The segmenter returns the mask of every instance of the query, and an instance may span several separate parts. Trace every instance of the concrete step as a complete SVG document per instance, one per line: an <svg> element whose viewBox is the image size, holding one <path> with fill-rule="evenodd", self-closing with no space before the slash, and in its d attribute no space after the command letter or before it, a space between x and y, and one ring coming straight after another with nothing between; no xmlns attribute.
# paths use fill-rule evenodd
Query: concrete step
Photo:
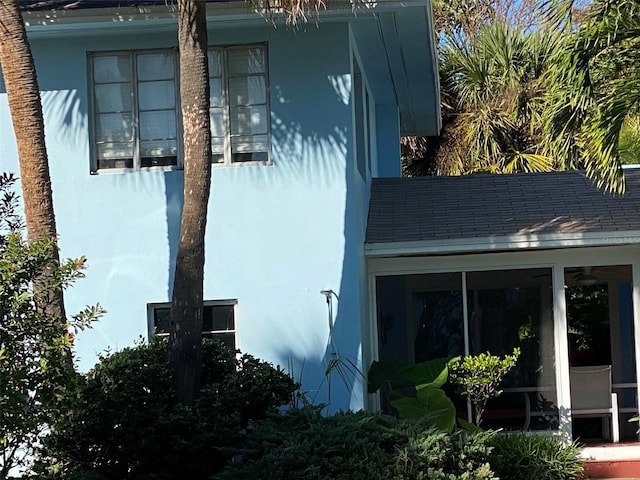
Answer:
<svg viewBox="0 0 640 480"><path fill-rule="evenodd" d="M640 459L617 459L615 460L588 460L584 462L586 477L590 479L606 479L610 480L617 479L631 479L640 480Z"/></svg>

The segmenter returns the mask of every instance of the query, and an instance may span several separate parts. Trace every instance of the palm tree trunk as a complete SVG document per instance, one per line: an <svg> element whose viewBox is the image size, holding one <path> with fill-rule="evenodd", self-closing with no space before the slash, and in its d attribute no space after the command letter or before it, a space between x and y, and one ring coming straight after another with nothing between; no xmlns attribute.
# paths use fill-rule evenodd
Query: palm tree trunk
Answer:
<svg viewBox="0 0 640 480"><path fill-rule="evenodd" d="M59 261L56 227L53 204L51 184L45 140L43 114L34 63L23 20L17 0L0 1L0 61L17 144L26 223L29 242L51 239L52 245L50 255L54 264L51 271L55 271ZM39 307L54 321L59 321L61 328L67 328L62 289L57 287L51 296L40 298ZM44 286L48 283L46 271L39 281L42 286L41 291L51 291Z"/></svg>
<svg viewBox="0 0 640 480"><path fill-rule="evenodd" d="M205 254L204 241L211 176L211 141L209 111L209 93L207 51L206 6L204 0L178 0L178 41L180 57L180 93L182 113L184 154L184 199L173 289L169 354L170 363L175 377L176 392L179 400L185 403L192 403L198 389L201 365L200 352L201 343L204 266Z"/></svg>

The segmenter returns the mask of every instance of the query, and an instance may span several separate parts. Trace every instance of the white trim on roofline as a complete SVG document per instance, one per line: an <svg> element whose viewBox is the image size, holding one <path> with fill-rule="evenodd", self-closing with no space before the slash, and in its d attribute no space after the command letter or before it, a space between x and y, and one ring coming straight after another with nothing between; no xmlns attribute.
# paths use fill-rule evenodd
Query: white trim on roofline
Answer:
<svg viewBox="0 0 640 480"><path fill-rule="evenodd" d="M365 243L365 255L370 258L375 257L387 257L409 255L433 255L490 251L500 251L538 249L551 249L573 247L608 246L640 244L640 230L632 231L600 232L590 232L566 234L543 234L479 237L455 239L443 239L422 241Z"/></svg>
<svg viewBox="0 0 640 480"><path fill-rule="evenodd" d="M23 16L28 33L45 32L51 33L77 28L85 28L89 25L100 26L100 28L120 28L124 26L135 27L142 25L148 26L150 21L158 27L176 26L177 7L171 3L166 5L112 7L104 8L54 9L48 10L24 11ZM407 7L430 7L430 0L409 0L404 2L396 0L360 1L335 0L327 3L326 9L320 9L316 12L307 15L307 22L333 21L364 15L375 15L379 13ZM207 4L207 21L210 26L220 23L226 26L230 23L265 23L265 11L260 11L245 1L224 1ZM270 12L278 23L284 22L284 16L276 12Z"/></svg>

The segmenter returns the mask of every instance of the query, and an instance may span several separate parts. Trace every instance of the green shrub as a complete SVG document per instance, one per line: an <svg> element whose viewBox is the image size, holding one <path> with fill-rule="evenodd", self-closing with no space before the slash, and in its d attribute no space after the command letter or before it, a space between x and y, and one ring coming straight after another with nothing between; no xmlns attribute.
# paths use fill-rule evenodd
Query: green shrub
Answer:
<svg viewBox="0 0 640 480"><path fill-rule="evenodd" d="M68 412L54 427L52 434L47 438L39 469L43 478L100 478L105 480L204 479L219 471L225 463L224 449L242 440L244 428L291 400L295 385L291 378L279 369L246 354L236 359L236 354L217 341L205 341L203 345L202 387L197 401L191 406L181 405L176 401L171 373L167 361L167 345L163 340L146 345L139 345L101 358L99 363L82 381L75 399L70 398Z"/></svg>
<svg viewBox="0 0 640 480"><path fill-rule="evenodd" d="M583 478L583 467L579 455L579 449L574 443L566 446L559 440L553 437L533 435L522 433L496 435L491 442L494 448L489 458L492 467L501 480L571 480Z"/></svg>
<svg viewBox="0 0 640 480"><path fill-rule="evenodd" d="M309 407L265 420L248 437L246 447L238 452L239 461L231 465L217 477L221 480L263 479L268 480L390 480L475 480L495 478L487 462L489 433L472 434L462 431L449 434L425 426L424 422L407 420L364 412L338 414L326 417L320 416L317 410Z"/></svg>

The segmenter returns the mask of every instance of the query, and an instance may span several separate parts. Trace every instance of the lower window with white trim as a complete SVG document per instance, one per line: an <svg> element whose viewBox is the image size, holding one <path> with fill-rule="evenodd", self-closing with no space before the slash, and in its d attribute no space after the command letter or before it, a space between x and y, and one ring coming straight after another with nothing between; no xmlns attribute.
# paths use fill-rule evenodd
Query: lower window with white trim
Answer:
<svg viewBox="0 0 640 480"><path fill-rule="evenodd" d="M205 338L218 338L231 349L236 349L236 333L235 310L237 304L237 300L217 300L203 302L203 325L202 336ZM150 336L154 334L158 336L168 336L170 331L170 315L171 303L154 303L148 304L148 311Z"/></svg>

